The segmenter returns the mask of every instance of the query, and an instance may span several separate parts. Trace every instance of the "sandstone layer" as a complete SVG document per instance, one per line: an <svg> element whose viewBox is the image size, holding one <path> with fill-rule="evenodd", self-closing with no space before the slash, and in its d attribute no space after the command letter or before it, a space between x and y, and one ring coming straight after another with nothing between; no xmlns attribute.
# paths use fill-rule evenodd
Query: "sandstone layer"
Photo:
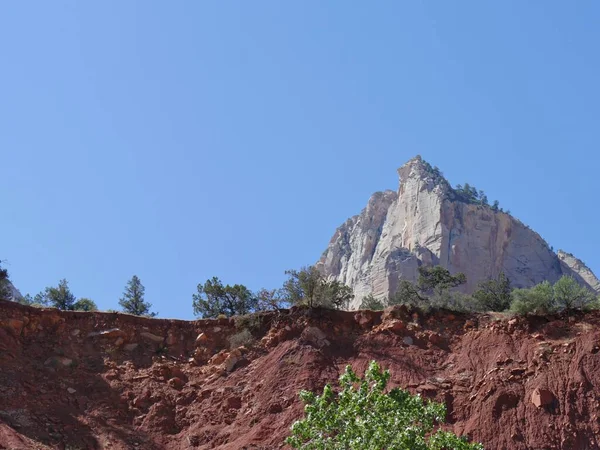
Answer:
<svg viewBox="0 0 600 450"><path fill-rule="evenodd" d="M448 405L447 428L484 444L487 450L514 449L600 449L600 402L600 312L583 315L511 319L500 315L466 315L438 312L422 315L398 306L382 312L365 311L355 312L296 309L244 318L187 322L174 320L148 319L113 313L64 312L32 308L0 300L0 449L183 449L280 449L292 423L303 415L303 407L297 396L301 388L320 392L326 382L334 382L349 363L361 375L371 359L392 371L391 383ZM229 337L250 329L255 342L232 348Z"/></svg>
<svg viewBox="0 0 600 450"><path fill-rule="evenodd" d="M574 256L561 251L557 254L536 232L509 214L486 206L459 201L454 198L453 190L445 179L418 156L398 169L400 181L398 192L388 191L375 193L369 200L366 208L358 215L351 218L338 228L317 265L327 277L343 282L354 290L355 298L351 308L357 308L364 296L370 294L384 299L394 294L401 279L416 282L420 265L441 265L453 273L462 272L468 277L464 292L471 293L480 281L496 277L504 271L514 287L529 287L546 280L553 282L565 274L574 276L581 284L600 293L600 282L589 268Z"/></svg>

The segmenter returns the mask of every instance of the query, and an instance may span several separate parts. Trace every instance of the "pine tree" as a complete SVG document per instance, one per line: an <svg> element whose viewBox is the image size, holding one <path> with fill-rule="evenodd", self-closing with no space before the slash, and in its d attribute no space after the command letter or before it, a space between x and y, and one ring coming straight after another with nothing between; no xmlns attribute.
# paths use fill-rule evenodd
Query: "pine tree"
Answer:
<svg viewBox="0 0 600 450"><path fill-rule="evenodd" d="M74 306L77 298L71 292L66 279L61 279L57 287L47 287L44 292L37 295L36 298L36 302L41 304L46 305L63 310L74 310Z"/></svg>
<svg viewBox="0 0 600 450"><path fill-rule="evenodd" d="M140 280L135 274L128 282L122 297L119 301L120 306L122 307L124 312L135 315L140 316L155 317L157 313L149 311L152 305L148 302L144 301L144 297L145 289Z"/></svg>

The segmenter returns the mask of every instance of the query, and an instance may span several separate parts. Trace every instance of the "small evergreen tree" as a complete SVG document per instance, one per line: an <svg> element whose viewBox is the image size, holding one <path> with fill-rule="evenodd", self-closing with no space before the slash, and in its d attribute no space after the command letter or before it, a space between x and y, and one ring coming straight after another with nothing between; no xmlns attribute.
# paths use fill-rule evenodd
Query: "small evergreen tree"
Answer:
<svg viewBox="0 0 600 450"><path fill-rule="evenodd" d="M460 285L466 283L466 276L462 273L458 273L455 275L451 275L449 271L441 266L428 267L422 266L418 268L419 274L418 287L420 291L424 292L433 291L439 293L444 290L459 286Z"/></svg>
<svg viewBox="0 0 600 450"><path fill-rule="evenodd" d="M363 310L371 310L375 311L380 310L384 310L385 306L384 302L379 299L375 298L372 294L367 295L369 296L363 297L361 302L360 309Z"/></svg>
<svg viewBox="0 0 600 450"><path fill-rule="evenodd" d="M346 285L336 280L328 282L324 282L320 294L322 305L330 306L336 309L345 309L349 307L350 302L354 297L353 291Z"/></svg>
<svg viewBox="0 0 600 450"><path fill-rule="evenodd" d="M511 301L511 291L512 291L509 280L502 271L496 279L487 280L479 283L478 288L472 295L476 308L482 311L503 311L509 308Z"/></svg>
<svg viewBox="0 0 600 450"><path fill-rule="evenodd" d="M71 292L66 279L61 279L57 287L47 287L43 293L37 294L33 301L36 303L49 306L63 310L74 310L74 306L77 298Z"/></svg>
<svg viewBox="0 0 600 450"><path fill-rule="evenodd" d="M224 286L221 281L216 276L202 284L198 284L197 289L197 293L193 295L193 305L194 313L204 318L217 318L220 314L229 317L236 315L244 315L255 311L258 305L258 300L248 288L242 285Z"/></svg>
<svg viewBox="0 0 600 450"><path fill-rule="evenodd" d="M291 304L297 305L302 304L306 304L310 307L319 306L323 306L322 289L325 280L321 273L313 265L308 267L302 267L299 271L295 270L288 270L284 273L290 277L284 283L283 288Z"/></svg>
<svg viewBox="0 0 600 450"><path fill-rule="evenodd" d="M144 300L145 288L142 284L140 279L135 275L127 282L123 296L119 301L119 303L125 313L141 316L154 317L157 313L150 311L152 305Z"/></svg>
<svg viewBox="0 0 600 450"><path fill-rule="evenodd" d="M419 306L423 306L428 303L428 299L425 297L420 295L418 288L414 284L407 280L400 280L398 287L395 294L389 298L389 305L400 305Z"/></svg>
<svg viewBox="0 0 600 450"><path fill-rule="evenodd" d="M285 296L292 305L306 305L310 307L320 307L340 309L347 308L354 295L352 291L349 287L338 281L327 281L315 266L304 267L299 270L289 270L285 272L289 278L284 282L283 291Z"/></svg>

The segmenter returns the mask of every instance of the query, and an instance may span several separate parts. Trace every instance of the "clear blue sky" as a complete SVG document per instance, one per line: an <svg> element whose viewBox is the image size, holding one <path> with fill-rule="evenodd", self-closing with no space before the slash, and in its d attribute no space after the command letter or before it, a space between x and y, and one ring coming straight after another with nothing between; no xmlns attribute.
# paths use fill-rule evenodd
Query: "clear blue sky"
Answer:
<svg viewBox="0 0 600 450"><path fill-rule="evenodd" d="M52 1L0 3L0 101L0 154L2 209L0 252L18 289L32 295L66 277L75 295L93 298L102 309L115 308L127 280L136 273L145 285L147 298L162 317L192 318L191 297L197 283L218 275L225 283L243 283L254 289L280 286L285 270L316 262L338 224L362 210L372 192L397 187L396 168L416 154L439 166L452 184L471 182L538 232L553 246L573 252L600 273L598 186L600 127L600 3L596 1L409 2L283 1L137 1L70 2Z"/></svg>

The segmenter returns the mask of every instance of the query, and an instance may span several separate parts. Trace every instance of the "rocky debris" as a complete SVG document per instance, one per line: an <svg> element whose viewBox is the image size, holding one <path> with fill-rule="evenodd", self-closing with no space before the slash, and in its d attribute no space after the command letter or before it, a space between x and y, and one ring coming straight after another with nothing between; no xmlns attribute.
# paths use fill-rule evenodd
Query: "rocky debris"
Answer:
<svg viewBox="0 0 600 450"><path fill-rule="evenodd" d="M408 346L413 345L414 341L413 338L409 336L405 336L402 340L403 344Z"/></svg>
<svg viewBox="0 0 600 450"><path fill-rule="evenodd" d="M125 338L128 336L125 332L118 328L113 328L111 329L91 332L87 334L87 337L95 337L100 336L98 337L113 338Z"/></svg>
<svg viewBox="0 0 600 450"><path fill-rule="evenodd" d="M418 266L442 265L453 273L461 272L466 275L467 283L463 288L468 293L473 292L479 282L505 272L514 287L529 287L544 280L555 281L564 274L572 275L582 284L600 293L600 280L580 261L561 250L557 255L538 234L509 214L478 205L464 203L450 200L448 183L418 157L409 161L398 170L400 181L398 191L376 192L369 200L367 206L360 214L349 219L336 230L327 248L317 265L326 276L344 283L353 289L356 297L351 306L355 310L365 295L372 294L377 298L386 298L395 293L401 278L414 282L418 279Z"/></svg>
<svg viewBox="0 0 600 450"><path fill-rule="evenodd" d="M538 408L551 405L554 401L554 396L550 390L540 388L536 388L531 395L531 402Z"/></svg>
<svg viewBox="0 0 600 450"><path fill-rule="evenodd" d="M156 343L162 343L165 339L161 336L156 335L145 331L140 333L140 336L145 339L149 340Z"/></svg>
<svg viewBox="0 0 600 450"><path fill-rule="evenodd" d="M320 329L314 326L309 326L302 332L301 336L303 340L319 348L331 345L327 339L325 333Z"/></svg>

